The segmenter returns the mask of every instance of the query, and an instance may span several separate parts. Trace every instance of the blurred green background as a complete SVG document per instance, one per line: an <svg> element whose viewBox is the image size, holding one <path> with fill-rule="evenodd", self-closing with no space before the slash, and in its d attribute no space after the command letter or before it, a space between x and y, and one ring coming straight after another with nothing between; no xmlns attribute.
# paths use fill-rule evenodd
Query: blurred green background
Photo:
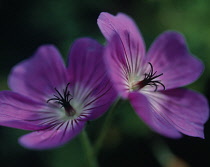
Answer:
<svg viewBox="0 0 210 167"><path fill-rule="evenodd" d="M70 46L75 39L85 36L91 37L96 39L103 44L105 41L97 26L96 21L99 14L104 11L114 14L119 12L123 12L131 16L136 22L142 33L148 48L157 35L166 30L175 30L181 32L186 38L190 51L202 60L206 67L205 71L200 79L187 87L189 87L201 92L210 98L210 91L209 87L210 77L210 13L209 9L210 5L210 1L206 0L118 0L82 0L38 0L34 1L22 0L17 1L7 0L0 1L1 33L0 39L1 43L0 48L0 90L7 89L7 77L12 67L20 61L29 57L33 54L37 47L43 44L55 44L66 59ZM158 167L162 166L169 167L206 167L210 166L210 123L208 122L205 129L206 140L184 136L182 139L176 140L165 138L149 130L140 120L135 114L127 101L115 113L114 122L105 141L104 146L99 155L99 162L101 167ZM22 148L17 142L18 137L26 133L25 131L4 127L0 127L0 166L5 167L76 167L85 167L86 162L79 138L77 137L63 147L46 151L33 151ZM102 118L89 123L86 127L91 139L94 141L100 131Z"/></svg>

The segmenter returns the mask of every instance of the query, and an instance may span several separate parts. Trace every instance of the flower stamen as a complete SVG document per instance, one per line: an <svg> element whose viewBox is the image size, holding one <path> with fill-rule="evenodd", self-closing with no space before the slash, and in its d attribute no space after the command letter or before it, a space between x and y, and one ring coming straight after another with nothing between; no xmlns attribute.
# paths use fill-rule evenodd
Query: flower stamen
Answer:
<svg viewBox="0 0 210 167"><path fill-rule="evenodd" d="M155 90L156 92L158 87L160 84L163 88L164 91L165 89L165 87L163 83L162 84L160 80L154 80L157 78L163 75L163 73L156 75L157 71L154 72L152 64L149 62L148 62L150 66L151 69L150 69L149 73L145 73L144 75L144 79L138 82L132 86L133 88L133 90L139 90L147 85L154 86L155 86L154 92Z"/></svg>
<svg viewBox="0 0 210 167"><path fill-rule="evenodd" d="M67 84L65 89L63 89L63 96L57 89L56 87L55 90L56 91L58 95L54 95L54 98L50 98L47 102L48 103L49 101L53 101L54 99L55 103L61 104L60 105L62 106L61 109L63 106L66 112L67 116L74 116L76 113L75 109L71 106L70 101L73 99L71 93L70 95L70 90L69 92L68 87L70 83Z"/></svg>

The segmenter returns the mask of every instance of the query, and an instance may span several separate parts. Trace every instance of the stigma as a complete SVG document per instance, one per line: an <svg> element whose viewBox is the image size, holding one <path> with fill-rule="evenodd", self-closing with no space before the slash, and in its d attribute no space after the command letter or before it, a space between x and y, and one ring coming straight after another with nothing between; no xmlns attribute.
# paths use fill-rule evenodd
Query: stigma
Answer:
<svg viewBox="0 0 210 167"><path fill-rule="evenodd" d="M65 89L63 89L63 93L61 93L55 88L56 93L57 91L57 95L53 95L54 97L49 99L47 102L47 103L51 101L55 101L55 103L57 103L61 105L61 108L64 108L65 110L66 115L70 117L74 116L76 113L75 109L74 109L70 103L70 102L73 98L68 89L68 87L70 83L67 84Z"/></svg>
<svg viewBox="0 0 210 167"><path fill-rule="evenodd" d="M139 90L148 85L154 87L155 87L154 91L157 91L158 87L158 86L162 86L164 91L165 89L165 87L163 83L162 84L160 80L157 80L157 78L163 75L163 73L159 74L158 75L156 70L155 73L152 65L150 62L148 64L150 65L150 69L149 73L145 73L144 75L144 79L132 85L132 90L138 91Z"/></svg>

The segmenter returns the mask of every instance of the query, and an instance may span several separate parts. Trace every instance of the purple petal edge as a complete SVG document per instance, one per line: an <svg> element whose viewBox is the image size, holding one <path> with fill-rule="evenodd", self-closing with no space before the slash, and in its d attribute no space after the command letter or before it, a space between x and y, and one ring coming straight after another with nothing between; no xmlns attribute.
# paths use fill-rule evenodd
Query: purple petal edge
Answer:
<svg viewBox="0 0 210 167"><path fill-rule="evenodd" d="M208 103L205 97L198 93L185 89L180 88L176 89L173 89L160 92L145 93L144 95L140 93L131 93L129 96L132 105L139 116L150 126L156 131L160 133L169 137L177 137L173 136L173 133L180 132L187 135L197 137L204 138L204 123L208 120L209 116L209 112Z"/></svg>
<svg viewBox="0 0 210 167"><path fill-rule="evenodd" d="M51 45L43 45L38 48L34 55L27 59L21 62L15 66L12 69L8 79L8 83L10 87L12 90L35 100L44 101L47 96L54 93L54 89L55 87L59 87L61 83L63 83L67 84L66 68L62 58L58 50L55 46Z"/></svg>
<svg viewBox="0 0 210 167"><path fill-rule="evenodd" d="M55 128L47 129L45 130L32 132L23 136L19 138L19 142L23 147L36 150L53 149L51 148L59 147L65 144L70 140L72 139L81 132L85 125L85 122L83 121L77 122L77 123L69 121L66 121L66 122L54 127Z"/></svg>
<svg viewBox="0 0 210 167"><path fill-rule="evenodd" d="M150 62L153 66L155 71L159 73L163 73L163 75L158 78L165 85L166 89L171 89L179 87L184 86L191 83L197 79L202 73L204 69L204 66L202 62L197 58L191 55L187 46L185 39L182 34L179 33L174 31L167 31L163 33L153 42L153 43L150 48L147 55L147 62Z"/></svg>
<svg viewBox="0 0 210 167"><path fill-rule="evenodd" d="M39 119L40 117L38 110L41 110L43 107L43 105L36 102L26 97L14 92L10 91L1 91L0 94L0 103L1 107L0 114L0 125L27 130L39 130L48 127L47 125L43 125L39 124L39 121L31 121L34 120Z"/></svg>
<svg viewBox="0 0 210 167"><path fill-rule="evenodd" d="M129 98L130 102L137 114L150 128L164 136L172 138L178 138L182 137L182 134L177 131L171 124L155 111L153 111L153 108L150 103L147 97L144 95L138 92L134 92L129 94Z"/></svg>

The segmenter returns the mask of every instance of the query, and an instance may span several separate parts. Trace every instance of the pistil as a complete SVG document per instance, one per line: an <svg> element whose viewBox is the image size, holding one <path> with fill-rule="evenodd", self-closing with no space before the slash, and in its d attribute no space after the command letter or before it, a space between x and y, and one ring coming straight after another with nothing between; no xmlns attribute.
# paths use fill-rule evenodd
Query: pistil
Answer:
<svg viewBox="0 0 210 167"><path fill-rule="evenodd" d="M148 85L156 87L154 88L156 89L153 91L157 91L158 86L160 86L161 85L165 91L165 87L163 83L162 84L160 80L154 80L157 78L163 75L163 73L157 75L157 73L156 75L157 71L154 72L152 64L149 61L150 68L151 68L149 73L145 73L144 75L144 79L132 85L132 89L135 90L139 90Z"/></svg>
<svg viewBox="0 0 210 167"><path fill-rule="evenodd" d="M56 91L58 95L54 95L54 98L50 98L47 102L48 103L50 101L54 100L56 104L57 103L60 104L62 108L63 107L65 109L66 115L71 117L75 115L76 113L75 109L74 109L70 103L70 102L73 98L68 89L68 87L70 83L68 83L66 87L63 91L63 96L57 89L56 87L55 90Z"/></svg>

